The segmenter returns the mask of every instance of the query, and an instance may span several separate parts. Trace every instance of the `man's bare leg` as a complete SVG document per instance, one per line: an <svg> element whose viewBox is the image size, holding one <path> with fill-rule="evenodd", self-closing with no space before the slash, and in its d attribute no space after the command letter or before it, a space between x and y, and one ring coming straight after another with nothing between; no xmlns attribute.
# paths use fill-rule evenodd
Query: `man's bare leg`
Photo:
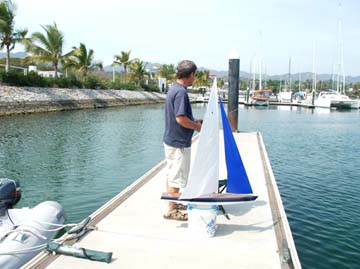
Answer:
<svg viewBox="0 0 360 269"><path fill-rule="evenodd" d="M168 181L167 184L167 192L170 194L180 193L179 192L180 189L179 188L171 187L168 185ZM169 212L175 209L176 207L176 203L174 202L169 202L169 207L168 205L169 211Z"/></svg>

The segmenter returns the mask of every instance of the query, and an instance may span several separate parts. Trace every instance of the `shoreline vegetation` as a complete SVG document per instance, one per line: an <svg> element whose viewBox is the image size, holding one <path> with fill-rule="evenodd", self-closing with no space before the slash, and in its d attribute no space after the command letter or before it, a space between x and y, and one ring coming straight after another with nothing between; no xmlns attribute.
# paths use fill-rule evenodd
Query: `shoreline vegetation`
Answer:
<svg viewBox="0 0 360 269"><path fill-rule="evenodd" d="M56 88L19 87L5 86L0 86L0 116L33 113L69 110L102 108L118 106L163 103L167 95L159 92L151 92L139 90L134 91L124 90L108 90L78 89Z"/></svg>

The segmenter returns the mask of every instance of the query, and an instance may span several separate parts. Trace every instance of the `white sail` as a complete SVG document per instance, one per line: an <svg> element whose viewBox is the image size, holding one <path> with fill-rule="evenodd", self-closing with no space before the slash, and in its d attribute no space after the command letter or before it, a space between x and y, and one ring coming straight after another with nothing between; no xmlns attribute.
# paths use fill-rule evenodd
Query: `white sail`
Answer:
<svg viewBox="0 0 360 269"><path fill-rule="evenodd" d="M216 78L215 78L212 86L207 109L204 117L199 139L197 151L194 160L189 176L188 182L181 195L180 199L186 199L193 198L212 193L217 192L218 188L219 172L219 112L218 105L217 82Z"/></svg>

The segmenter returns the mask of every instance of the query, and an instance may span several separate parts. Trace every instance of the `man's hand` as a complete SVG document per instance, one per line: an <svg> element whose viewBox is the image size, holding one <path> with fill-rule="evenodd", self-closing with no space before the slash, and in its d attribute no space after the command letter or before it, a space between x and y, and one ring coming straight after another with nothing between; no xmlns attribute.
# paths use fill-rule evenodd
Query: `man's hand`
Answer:
<svg viewBox="0 0 360 269"><path fill-rule="evenodd" d="M176 117L176 120L178 124L185 128L192 129L197 131L200 132L202 123L199 120L195 121L190 120L188 117L181 115Z"/></svg>

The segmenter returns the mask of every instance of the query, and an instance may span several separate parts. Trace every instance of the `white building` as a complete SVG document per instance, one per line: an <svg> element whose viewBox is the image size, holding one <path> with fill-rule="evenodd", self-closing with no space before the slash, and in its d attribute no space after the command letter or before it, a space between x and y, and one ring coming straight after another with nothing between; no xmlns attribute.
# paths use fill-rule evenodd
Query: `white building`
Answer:
<svg viewBox="0 0 360 269"><path fill-rule="evenodd" d="M55 75L55 71L37 71L37 74L44 77L52 78L53 77L54 79ZM63 76L62 73L59 72L57 73L58 77L62 77Z"/></svg>
<svg viewBox="0 0 360 269"><path fill-rule="evenodd" d="M166 78L159 77L158 80L158 86L160 90L160 92L165 92L166 90Z"/></svg>
<svg viewBox="0 0 360 269"><path fill-rule="evenodd" d="M52 71L41 71L37 70L37 67L33 65L29 65L28 69L30 73L31 72L34 72L43 77L52 78L56 77L55 76L55 71L51 70ZM63 75L62 73L58 72L58 77L62 77Z"/></svg>

